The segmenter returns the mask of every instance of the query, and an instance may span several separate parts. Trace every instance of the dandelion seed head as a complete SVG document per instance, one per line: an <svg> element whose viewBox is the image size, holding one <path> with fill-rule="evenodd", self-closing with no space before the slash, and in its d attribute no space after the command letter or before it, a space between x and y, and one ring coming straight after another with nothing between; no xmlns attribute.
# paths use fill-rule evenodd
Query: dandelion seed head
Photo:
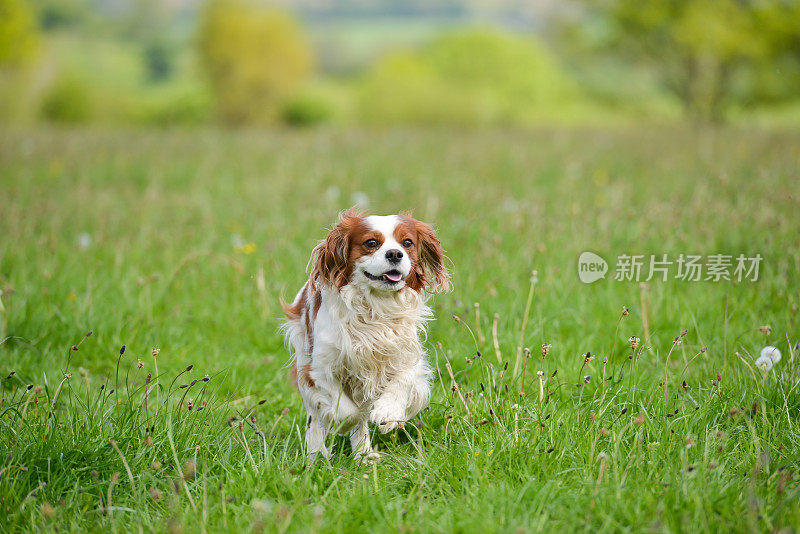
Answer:
<svg viewBox="0 0 800 534"><path fill-rule="evenodd" d="M767 355L762 355L755 361L755 366L765 373L771 370L773 366L773 361L771 357Z"/></svg>
<svg viewBox="0 0 800 534"><path fill-rule="evenodd" d="M91 247L93 242L93 239L90 233L83 232L78 235L76 240L77 244L80 249L85 250Z"/></svg>
<svg viewBox="0 0 800 534"><path fill-rule="evenodd" d="M766 357L770 359L773 364L778 363L781 359L781 354L778 348L771 346L765 346L761 351L761 357Z"/></svg>

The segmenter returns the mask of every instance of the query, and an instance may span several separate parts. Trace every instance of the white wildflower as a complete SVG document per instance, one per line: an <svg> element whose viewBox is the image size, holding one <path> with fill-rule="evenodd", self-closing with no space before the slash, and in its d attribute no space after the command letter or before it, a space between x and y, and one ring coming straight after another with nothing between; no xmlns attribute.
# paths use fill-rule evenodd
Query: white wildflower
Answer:
<svg viewBox="0 0 800 534"><path fill-rule="evenodd" d="M369 206L370 202L369 196L364 192L360 191L356 191L351 196L351 201L353 205L358 206L362 208L366 208Z"/></svg>
<svg viewBox="0 0 800 534"><path fill-rule="evenodd" d="M761 354L761 358L767 357L774 363L778 363L781 359L781 354L778 348L771 346L767 346L762 349Z"/></svg>
<svg viewBox="0 0 800 534"><path fill-rule="evenodd" d="M326 189L325 195L327 199L330 203L334 203L338 201L341 192L339 188L335 186L331 186Z"/></svg>
<svg viewBox="0 0 800 534"><path fill-rule="evenodd" d="M757 359L755 363L756 367L760 369L761 371L765 373L772 369L773 365L773 360L768 356L762 355Z"/></svg>
<svg viewBox="0 0 800 534"><path fill-rule="evenodd" d="M236 233L232 233L230 237L230 241L232 248L240 248L246 243L244 239L240 234Z"/></svg>
<svg viewBox="0 0 800 534"><path fill-rule="evenodd" d="M77 235L77 243L80 249L85 250L91 247L93 241L92 236L88 233L84 232Z"/></svg>

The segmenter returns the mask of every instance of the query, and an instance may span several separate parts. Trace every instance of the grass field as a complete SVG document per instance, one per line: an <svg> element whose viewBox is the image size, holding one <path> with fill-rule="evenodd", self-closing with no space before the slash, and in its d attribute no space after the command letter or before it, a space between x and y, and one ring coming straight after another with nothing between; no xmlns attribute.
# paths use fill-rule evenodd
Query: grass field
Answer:
<svg viewBox="0 0 800 534"><path fill-rule="evenodd" d="M0 341L0 530L366 531L775 531L800 530L798 471L800 455L800 356L796 353L800 274L799 134L766 130L700 130L654 127L607 130L473 131L436 130L174 131L33 129L0 131ZM309 252L342 210L358 201L377 214L412 208L416 216L435 225L452 262L454 291L434 298L437 319L427 337L430 358L438 369L432 404L401 433L377 438L383 458L376 466L354 463L346 438L334 438L334 460L306 465L301 443L304 412L288 378L289 355L278 332L280 295L292 296L302 283ZM758 281L614 281L614 259L621 254L716 254L762 256ZM607 278L589 285L579 282L577 257L587 249L610 261ZM776 345L784 356L769 373L753 367L763 346ZM532 349L528 362L516 361L520 345ZM642 340L632 351L629 337ZM458 388L446 370L450 362Z"/></svg>

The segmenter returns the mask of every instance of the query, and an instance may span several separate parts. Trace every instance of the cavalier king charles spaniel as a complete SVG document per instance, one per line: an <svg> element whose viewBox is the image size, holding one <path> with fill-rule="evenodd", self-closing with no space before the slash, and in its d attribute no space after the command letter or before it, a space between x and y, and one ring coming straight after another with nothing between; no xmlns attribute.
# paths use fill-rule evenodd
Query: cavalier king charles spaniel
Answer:
<svg viewBox="0 0 800 534"><path fill-rule="evenodd" d="M351 210L341 215L336 226L312 252L310 277L290 305L283 304L286 320L283 326L287 343L293 350L293 376L307 411L306 428L306 452L312 460L319 454L329 458L325 435L331 430L349 434L353 454L364 459L376 459L370 440L368 423L374 423L383 434L399 427L428 405L431 393L430 384L433 373L420 340L434 314L425 303L431 294L449 289L450 281L439 240L431 227L407 215L366 216Z"/></svg>

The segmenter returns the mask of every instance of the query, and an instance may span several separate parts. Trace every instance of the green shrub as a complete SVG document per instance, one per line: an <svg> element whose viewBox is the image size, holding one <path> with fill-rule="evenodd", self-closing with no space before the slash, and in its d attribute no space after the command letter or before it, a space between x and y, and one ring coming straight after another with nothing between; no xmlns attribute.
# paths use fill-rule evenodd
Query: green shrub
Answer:
<svg viewBox="0 0 800 534"><path fill-rule="evenodd" d="M48 89L43 97L40 110L42 117L53 122L72 123L86 122L92 118L93 112L92 99L88 88L83 81L72 75L66 74L60 76Z"/></svg>
<svg viewBox="0 0 800 534"><path fill-rule="evenodd" d="M493 103L493 118L512 121L519 117L524 117L546 108L560 105L577 95L576 89L545 49L534 38L497 31L480 30L447 34L432 44L426 55L440 77L455 91L462 87L473 93L485 94Z"/></svg>
<svg viewBox="0 0 800 534"><path fill-rule="evenodd" d="M309 126L325 122L331 119L333 112L331 104L322 96L310 93L301 93L287 101L282 111L282 118L285 123L295 126Z"/></svg>
<svg viewBox="0 0 800 534"><path fill-rule="evenodd" d="M473 108L463 97L463 93L452 92L434 70L426 58L416 53L398 52L386 56L374 66L362 82L358 115L363 120L370 122L397 123L416 123L469 122L476 117L470 116Z"/></svg>
<svg viewBox="0 0 800 534"><path fill-rule="evenodd" d="M556 62L533 38L494 30L470 30L444 34L420 52L397 53L386 56L369 71L362 82L359 103L360 114L363 119L380 122L467 123L526 123L543 116L554 116L562 108L573 104L579 97L576 87L561 70Z"/></svg>
<svg viewBox="0 0 800 534"><path fill-rule="evenodd" d="M149 100L144 106L140 119L143 123L162 126L183 125L192 125L201 124L208 121L211 114L211 103L207 94L203 91L187 88L183 88Z"/></svg>
<svg viewBox="0 0 800 534"><path fill-rule="evenodd" d="M198 40L201 62L211 86L220 118L230 123L265 122L278 118L284 101L296 91L311 73L313 60L310 45L300 28L290 16L277 10L259 7L243 0L210 0L202 16Z"/></svg>

